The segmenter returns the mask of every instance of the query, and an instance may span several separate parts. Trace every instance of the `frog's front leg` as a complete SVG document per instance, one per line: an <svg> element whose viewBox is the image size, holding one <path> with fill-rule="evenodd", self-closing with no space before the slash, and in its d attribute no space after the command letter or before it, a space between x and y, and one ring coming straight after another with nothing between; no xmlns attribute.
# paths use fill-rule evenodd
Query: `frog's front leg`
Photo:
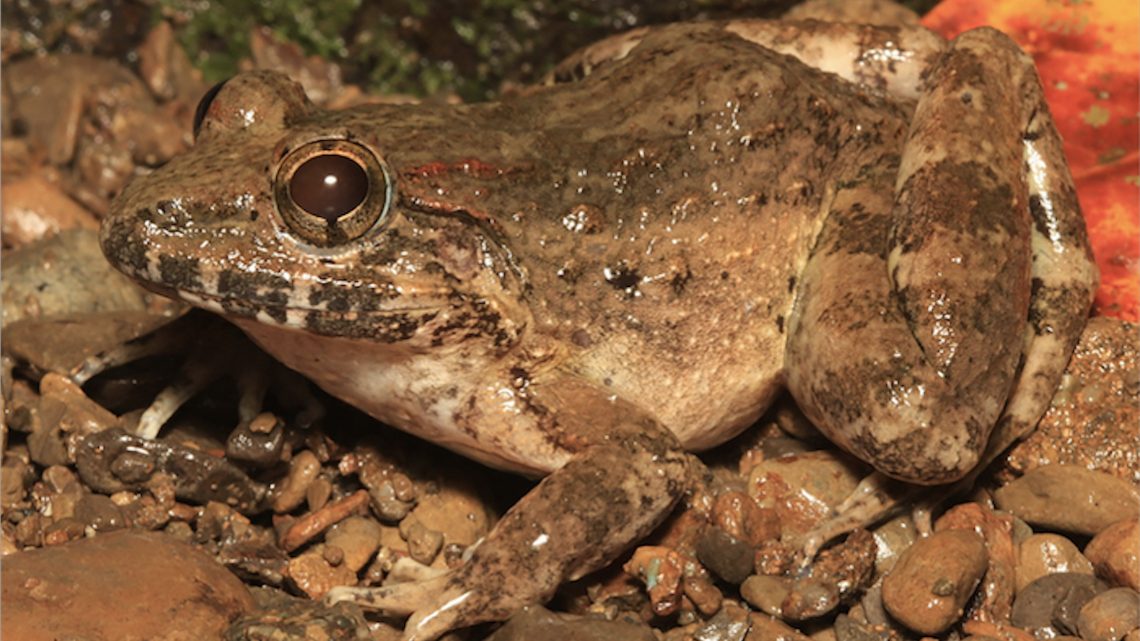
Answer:
<svg viewBox="0 0 1140 641"><path fill-rule="evenodd" d="M994 451L986 446L1007 402L1002 434L1023 431L1042 415L1083 325L1095 283L1080 213L1031 61L1009 39L992 29L963 33L928 70L898 170L893 204L852 181L838 190L804 274L788 344L789 386L810 417L834 440L890 476L915 483L938 484L961 479ZM868 244L868 229L883 241Z"/></svg>
<svg viewBox="0 0 1140 641"><path fill-rule="evenodd" d="M504 620L522 606L547 601L562 582L573 580L605 565L660 523L687 488L692 460L682 449L672 433L628 403L610 399L586 383L565 381L547 386L529 385L526 403L529 424L517 436L524 441L540 433L550 446L571 452L571 460L545 478L501 519L489 535L474 548L467 563L444 575L427 581L372 588L337 588L326 597L332 601L351 600L366 608L412 614L405 628L405 638L423 641L437 638L448 631L485 621Z"/></svg>

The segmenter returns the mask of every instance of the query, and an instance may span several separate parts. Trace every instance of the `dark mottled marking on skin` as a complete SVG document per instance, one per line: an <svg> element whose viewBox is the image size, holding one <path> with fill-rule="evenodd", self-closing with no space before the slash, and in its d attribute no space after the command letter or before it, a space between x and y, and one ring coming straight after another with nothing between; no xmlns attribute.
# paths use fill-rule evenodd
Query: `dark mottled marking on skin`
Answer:
<svg viewBox="0 0 1140 641"><path fill-rule="evenodd" d="M368 273L363 280L367 282L374 283L376 287L357 287L351 288L331 286L322 286L314 287L310 290L308 304L316 308L323 304L328 311L341 313L351 311L370 312L379 310L382 302L397 299L399 295L394 283L389 279L376 274Z"/></svg>
<svg viewBox="0 0 1140 641"><path fill-rule="evenodd" d="M960 95L960 99L963 104L968 105L972 104L973 100L972 93L967 91L968 92L964 92Z"/></svg>
<svg viewBox="0 0 1140 641"><path fill-rule="evenodd" d="M327 314L312 310L305 316L305 327L309 330L323 335L367 339L379 342L394 343L412 338L420 327L434 318L436 314L416 315L401 313L387 314L364 323L358 318L346 318L333 314Z"/></svg>
<svg viewBox="0 0 1140 641"><path fill-rule="evenodd" d="M879 213L868 212L861 203L856 203L846 210L839 210L832 212L831 216L834 222L817 242L817 250L829 253L836 251L852 254L867 254L876 256L881 259L886 259L889 250L887 241L891 224L890 217Z"/></svg>
<svg viewBox="0 0 1140 641"><path fill-rule="evenodd" d="M675 295L679 297L683 294L687 285L692 277L692 271L686 266L684 273L675 273L670 282L671 288Z"/></svg>
<svg viewBox="0 0 1140 641"><path fill-rule="evenodd" d="M631 268L626 265L621 265L606 277L606 281L615 289L623 291L630 290L636 287L640 283L641 278L636 268Z"/></svg>
<svg viewBox="0 0 1140 641"><path fill-rule="evenodd" d="M722 271L720 274L720 279L723 280L727 280L729 277L729 272L727 271Z"/></svg>
<svg viewBox="0 0 1140 641"><path fill-rule="evenodd" d="M197 292L204 290L200 277L199 260L192 258L186 258L164 254L159 257L159 271L162 284L179 289Z"/></svg>
<svg viewBox="0 0 1140 641"><path fill-rule="evenodd" d="M129 266L137 274L141 274L146 270L148 263L146 256L146 245L138 240L136 223L135 219L124 217L115 217L104 223L104 236L102 244L106 255L114 257L112 262Z"/></svg>
<svg viewBox="0 0 1140 641"><path fill-rule="evenodd" d="M578 328L572 332L570 338L573 344L579 347L588 347L593 343L588 333L583 329Z"/></svg>
<svg viewBox="0 0 1140 641"><path fill-rule="evenodd" d="M913 206L909 208L910 215L896 228L893 242L901 246L903 253L919 251L931 236L928 231L937 225L972 237L982 230L1000 230L1009 238L1015 237L1017 216L1011 215L1011 203L1016 202L1010 185L1003 183L989 166L976 162L956 162L952 160L942 160L936 164L924 166L907 180L903 189L908 201L911 194L939 194L937 201L928 201L925 206Z"/></svg>
<svg viewBox="0 0 1140 641"><path fill-rule="evenodd" d="M292 286L290 282L280 276L263 272L250 273L231 269L227 269L219 273L217 294L229 300L246 302L259 306L263 305L281 307L287 306Z"/></svg>

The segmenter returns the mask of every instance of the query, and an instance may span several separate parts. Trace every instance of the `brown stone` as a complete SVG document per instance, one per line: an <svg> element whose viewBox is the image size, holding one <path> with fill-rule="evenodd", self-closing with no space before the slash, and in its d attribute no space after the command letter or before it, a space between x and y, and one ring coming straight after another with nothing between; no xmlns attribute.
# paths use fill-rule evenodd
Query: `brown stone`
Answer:
<svg viewBox="0 0 1140 641"><path fill-rule="evenodd" d="M160 533L124 530L57 546L5 556L2 577L2 637L24 641L55 641L61 639L83 639L87 641L192 641L218 639L231 620L251 611L255 605L245 585L226 569L196 547Z"/></svg>

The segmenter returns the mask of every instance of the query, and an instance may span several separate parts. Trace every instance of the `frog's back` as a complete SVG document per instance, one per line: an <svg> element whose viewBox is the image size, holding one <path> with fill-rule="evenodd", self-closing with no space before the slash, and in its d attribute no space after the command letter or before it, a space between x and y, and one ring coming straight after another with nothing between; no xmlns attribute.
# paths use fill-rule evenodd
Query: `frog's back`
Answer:
<svg viewBox="0 0 1140 641"><path fill-rule="evenodd" d="M519 108L546 122L537 143L544 170L530 173L532 199L509 232L530 277L529 302L539 332L559 338L572 350L567 366L619 395L650 409L689 446L699 448L717 445L755 420L782 385L785 329L795 298L798 275L810 251L837 181L868 180L889 194L905 125L905 109L861 92L852 85L714 28L688 26L652 32L629 57L573 85L554 88ZM870 175L861 168L880 167Z"/></svg>

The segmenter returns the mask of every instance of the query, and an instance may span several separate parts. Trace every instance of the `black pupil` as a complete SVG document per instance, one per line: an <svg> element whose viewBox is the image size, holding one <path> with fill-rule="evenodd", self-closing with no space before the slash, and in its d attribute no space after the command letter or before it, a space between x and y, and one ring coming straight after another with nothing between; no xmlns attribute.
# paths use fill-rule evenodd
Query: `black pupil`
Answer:
<svg viewBox="0 0 1140 641"><path fill-rule="evenodd" d="M369 185L367 173L356 161L338 154L326 154L313 157L305 162L293 173L290 183L290 196L297 205L310 214L324 218L331 222L350 212L362 203L368 195Z"/></svg>

